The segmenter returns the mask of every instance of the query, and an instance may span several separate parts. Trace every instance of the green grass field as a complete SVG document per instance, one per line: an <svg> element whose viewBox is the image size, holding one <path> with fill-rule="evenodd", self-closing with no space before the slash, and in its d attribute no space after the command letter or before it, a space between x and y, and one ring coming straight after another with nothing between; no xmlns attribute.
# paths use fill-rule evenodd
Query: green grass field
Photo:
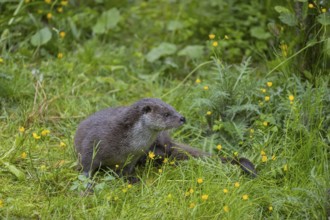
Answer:
<svg viewBox="0 0 330 220"><path fill-rule="evenodd" d="M192 5L186 13L182 8L187 7L186 3L176 3L180 15L173 12L163 13L162 7L170 7L166 1L150 3L150 12L147 3L137 3L120 9L121 22L108 29L114 32L104 34L98 25L94 26L90 36L82 39L79 30L83 32L94 25L90 20L85 25L73 27L73 23L87 15L96 16L92 8L77 9L77 15L69 14L71 31L34 48L35 41L29 47L30 35L13 46L16 34L0 40L8 45L1 47L0 68L0 219L327 219L330 211L329 191L330 187L329 153L330 135L330 77L325 63L327 57L315 64L313 72L300 73L295 59L315 45L307 44L297 51L283 47L275 49L267 46L272 38L262 31L252 32L251 42L242 37L245 30L234 32L235 28L226 25L226 31L233 30L232 35L220 35L213 21L203 21L187 16L194 11ZM76 168L77 159L72 142L78 123L94 112L110 106L128 105L144 97L160 98L174 107L187 118L187 124L170 132L174 140L215 154L231 157L236 154L250 159L256 166L259 176L253 179L242 173L239 167L221 163L215 158L201 160L193 158L182 162L165 161L161 167L154 166L153 161L150 157L146 165L137 167L136 172L141 181L132 185L108 171L97 173L93 180L95 192L87 196L81 196L89 180L80 175ZM154 27L148 26L155 17L161 17L169 26L156 22ZM23 10L30 1L21 4L10 9ZM327 40L329 53L329 39L324 36L315 44L320 45ZM272 14L265 16L257 13L258 19L264 19ZM63 27L62 21L58 20L55 26ZM141 30L136 25L134 18L141 24ZM38 7L37 1L32 1L33 7ZM7 22L11 16L1 18ZM221 38L216 44L211 40ZM248 26L256 23L245 23L241 23ZM165 25L168 30L162 35ZM176 20L187 21L181 24ZM311 79L305 75L312 74Z"/></svg>

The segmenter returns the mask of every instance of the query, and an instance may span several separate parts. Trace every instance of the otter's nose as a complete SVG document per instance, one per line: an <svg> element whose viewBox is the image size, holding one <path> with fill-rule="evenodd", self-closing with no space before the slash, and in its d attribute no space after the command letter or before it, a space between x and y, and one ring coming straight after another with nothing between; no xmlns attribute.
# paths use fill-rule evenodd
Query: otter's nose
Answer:
<svg viewBox="0 0 330 220"><path fill-rule="evenodd" d="M185 123L186 121L185 117L181 117L180 120L180 122Z"/></svg>

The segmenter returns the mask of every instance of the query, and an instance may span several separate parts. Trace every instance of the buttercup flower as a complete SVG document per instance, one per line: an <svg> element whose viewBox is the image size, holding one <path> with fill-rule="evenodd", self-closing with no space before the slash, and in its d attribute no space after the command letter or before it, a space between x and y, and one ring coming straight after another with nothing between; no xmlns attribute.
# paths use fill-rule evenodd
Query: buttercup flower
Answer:
<svg viewBox="0 0 330 220"><path fill-rule="evenodd" d="M62 7L58 7L57 9L58 13L63 13L63 8Z"/></svg>
<svg viewBox="0 0 330 220"><path fill-rule="evenodd" d="M215 35L213 34L209 34L209 39L211 39L211 40L215 38Z"/></svg>
<svg viewBox="0 0 330 220"><path fill-rule="evenodd" d="M265 162L263 163L267 162L268 159L266 155L263 155L261 160L263 161L261 162Z"/></svg>
<svg viewBox="0 0 330 220"><path fill-rule="evenodd" d="M206 115L208 115L208 116L212 114L212 112L211 111L207 111Z"/></svg>
<svg viewBox="0 0 330 220"><path fill-rule="evenodd" d="M288 165L286 163L283 167L283 169L286 173L288 170Z"/></svg>
<svg viewBox="0 0 330 220"><path fill-rule="evenodd" d="M326 13L327 12L326 8L322 8L321 11L322 13Z"/></svg>
<svg viewBox="0 0 330 220"><path fill-rule="evenodd" d="M58 59L62 59L64 55L62 54L64 53L58 53L57 56Z"/></svg>
<svg viewBox="0 0 330 220"><path fill-rule="evenodd" d="M155 156L154 152L150 151L149 150L148 156L150 159L154 159L155 157Z"/></svg>
<svg viewBox="0 0 330 220"><path fill-rule="evenodd" d="M308 5L309 8L314 8L314 4L310 3Z"/></svg>
<svg viewBox="0 0 330 220"><path fill-rule="evenodd" d="M23 159L26 159L27 155L26 151L25 153L24 151L21 155L22 160Z"/></svg>
<svg viewBox="0 0 330 220"><path fill-rule="evenodd" d="M265 98L264 98L266 102L270 100L270 97L269 96L265 96Z"/></svg>
<svg viewBox="0 0 330 220"><path fill-rule="evenodd" d="M25 128L21 126L20 128L19 126L19 131L20 133L24 133L25 132Z"/></svg>
<svg viewBox="0 0 330 220"><path fill-rule="evenodd" d="M289 95L289 99L290 101L294 101L294 96L293 95Z"/></svg>
<svg viewBox="0 0 330 220"><path fill-rule="evenodd" d="M44 0L45 3L50 4L51 4L52 1L50 0Z"/></svg>
<svg viewBox="0 0 330 220"><path fill-rule="evenodd" d="M61 31L59 34L59 35L62 39L65 38L66 34L64 31Z"/></svg>
<svg viewBox="0 0 330 220"><path fill-rule="evenodd" d="M164 158L163 163L168 163L168 158Z"/></svg>
<svg viewBox="0 0 330 220"><path fill-rule="evenodd" d="M46 136L51 132L47 129L46 129L42 131L41 134L42 136Z"/></svg>
<svg viewBox="0 0 330 220"><path fill-rule="evenodd" d="M268 209L271 213L273 211L273 207L271 206L269 206Z"/></svg>
<svg viewBox="0 0 330 220"><path fill-rule="evenodd" d="M203 89L205 90L209 90L209 87L208 86L204 86Z"/></svg>
<svg viewBox="0 0 330 220"><path fill-rule="evenodd" d="M0 208L2 208L4 204L3 200L0 199Z"/></svg>
<svg viewBox="0 0 330 220"><path fill-rule="evenodd" d="M263 88L259 90L263 93L266 93L267 90Z"/></svg>
<svg viewBox="0 0 330 220"><path fill-rule="evenodd" d="M198 178L197 181L198 185L199 184L203 183L203 179L202 178Z"/></svg>
<svg viewBox="0 0 330 220"><path fill-rule="evenodd" d="M65 143L61 141L59 145L60 145L61 148L65 148L66 146L66 144Z"/></svg>
<svg viewBox="0 0 330 220"><path fill-rule="evenodd" d="M47 13L46 17L47 17L48 20L52 19L52 13Z"/></svg>
<svg viewBox="0 0 330 220"><path fill-rule="evenodd" d="M228 40L229 38L226 34L224 37L225 40Z"/></svg>
<svg viewBox="0 0 330 220"><path fill-rule="evenodd" d="M207 200L209 196L207 194L203 194L201 197L203 201L206 201Z"/></svg>
<svg viewBox="0 0 330 220"><path fill-rule="evenodd" d="M238 188L240 185L240 183L239 182L235 182L234 185L234 187Z"/></svg>
<svg viewBox="0 0 330 220"><path fill-rule="evenodd" d="M243 200L248 200L248 195L246 194L245 193L242 197Z"/></svg>
<svg viewBox="0 0 330 220"><path fill-rule="evenodd" d="M216 148L218 148L216 149L220 151L222 149L222 145L220 144L218 144Z"/></svg>
<svg viewBox="0 0 330 220"><path fill-rule="evenodd" d="M37 134L38 133L33 132L32 137L33 135L33 138L37 140L41 138L42 137Z"/></svg>
<svg viewBox="0 0 330 220"><path fill-rule="evenodd" d="M223 208L224 212L228 213L229 211L229 206L225 205Z"/></svg>
<svg viewBox="0 0 330 220"><path fill-rule="evenodd" d="M218 46L218 42L216 41L215 40L212 44L213 47L217 47Z"/></svg>
<svg viewBox="0 0 330 220"><path fill-rule="evenodd" d="M263 124L265 127L268 126L268 122L266 121L264 121Z"/></svg>
<svg viewBox="0 0 330 220"><path fill-rule="evenodd" d="M3 58L0 57L0 64L2 64L4 62Z"/></svg>
<svg viewBox="0 0 330 220"><path fill-rule="evenodd" d="M201 81L198 77L195 82L197 84L201 83Z"/></svg>
<svg viewBox="0 0 330 220"><path fill-rule="evenodd" d="M275 161L276 160L276 156L274 155L272 155L272 160Z"/></svg>
<svg viewBox="0 0 330 220"><path fill-rule="evenodd" d="M132 184L128 184L127 187L128 189L132 188Z"/></svg>
<svg viewBox="0 0 330 220"><path fill-rule="evenodd" d="M197 205L195 203L190 203L189 208L193 208Z"/></svg>
<svg viewBox="0 0 330 220"><path fill-rule="evenodd" d="M227 188L223 189L223 192L226 194L229 192Z"/></svg>
<svg viewBox="0 0 330 220"><path fill-rule="evenodd" d="M270 82L267 82L267 86L270 87L272 86L272 82L268 81Z"/></svg>

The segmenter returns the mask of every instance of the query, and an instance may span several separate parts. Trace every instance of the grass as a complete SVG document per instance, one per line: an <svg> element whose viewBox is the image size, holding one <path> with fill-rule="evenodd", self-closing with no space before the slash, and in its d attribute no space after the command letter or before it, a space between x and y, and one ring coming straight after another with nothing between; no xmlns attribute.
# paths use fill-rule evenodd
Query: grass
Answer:
<svg viewBox="0 0 330 220"><path fill-rule="evenodd" d="M106 48L91 49L87 46L74 54L68 54L65 59L56 59L31 64L19 59L2 64L2 73L13 78L1 78L5 89L1 99L0 132L1 143L0 156L1 167L0 218L8 219L191 219L326 219L327 200L326 191L330 188L329 155L329 78L323 79L314 87L294 77L275 75L270 78L263 78L260 73L254 74L254 69L236 69L217 67L217 61L199 65L199 70L180 80L155 74L146 76L125 68L126 64L114 66L107 65L105 57L113 57L117 52ZM137 173L142 181L131 186L107 172L98 174L95 178L95 193L86 197L80 196L86 182L75 169L77 159L73 149L73 137L78 123L91 113L108 106L127 105L143 97L160 97L180 111L189 120L186 126L171 133L177 140L210 152L219 144L223 144L223 154L227 155L236 151L252 160L257 166L259 177L254 179L242 175L238 167L222 164L216 159L203 160L193 159L174 165L167 163L159 168L153 166L151 159L145 167L139 167ZM262 162L261 149L267 156L267 162ZM207 110L212 110L212 119L205 116ZM272 87L264 86L269 79L274 83ZM294 102L290 104L288 94L294 95ZM260 93L260 85L267 90L267 94ZM41 136L43 130L50 130L49 134ZM203 79L199 85L194 82L197 78ZM270 101L263 101L265 95L270 96ZM32 138L34 131L41 139ZM206 84L210 87L209 91L203 89ZM204 179L201 184L196 181L200 178ZM247 195L248 199L244 200L242 195ZM242 110L236 106L246 106ZM267 126L262 125L264 121L268 122ZM237 181L240 187L234 187ZM18 131L21 126L25 131Z"/></svg>

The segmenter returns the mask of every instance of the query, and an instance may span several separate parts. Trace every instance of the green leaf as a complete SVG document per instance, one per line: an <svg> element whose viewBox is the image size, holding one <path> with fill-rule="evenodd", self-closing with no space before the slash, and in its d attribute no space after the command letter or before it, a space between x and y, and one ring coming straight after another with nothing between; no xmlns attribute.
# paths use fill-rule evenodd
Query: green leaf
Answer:
<svg viewBox="0 0 330 220"><path fill-rule="evenodd" d="M258 39L263 40L267 39L271 37L271 34L270 33L265 31L263 28L258 26L259 27L254 27L250 29L250 32L251 36L252 36Z"/></svg>
<svg viewBox="0 0 330 220"><path fill-rule="evenodd" d="M164 42L162 43L156 47L151 49L146 56L147 61L152 62L153 62L159 59L160 57L174 54L176 52L177 48L175 44L167 43L168 42Z"/></svg>
<svg viewBox="0 0 330 220"><path fill-rule="evenodd" d="M7 162L3 162L1 161L5 167L7 169L14 175L15 175L18 180L24 180L25 178L25 174L15 166Z"/></svg>
<svg viewBox="0 0 330 220"><path fill-rule="evenodd" d="M51 39L52 35L52 34L48 27L46 27L36 32L31 38L31 44L34 46L40 46L45 44Z"/></svg>
<svg viewBox="0 0 330 220"><path fill-rule="evenodd" d="M276 12L281 13L290 13L290 10L285 7L281 6L275 6L274 8Z"/></svg>
<svg viewBox="0 0 330 220"><path fill-rule="evenodd" d="M93 28L93 33L97 34L101 34L105 33L109 30L116 27L121 18L120 12L119 12L117 8L113 8L109 10L102 13L102 14L97 21L96 25Z"/></svg>
<svg viewBox="0 0 330 220"><path fill-rule="evenodd" d="M195 59L201 57L203 55L204 47L205 46L197 45L189 45L187 46L178 52L178 55L181 56L186 56L192 59Z"/></svg>
<svg viewBox="0 0 330 220"><path fill-rule="evenodd" d="M169 21L168 25L167 26L167 30L170 31L175 31L183 28L184 26L182 22L178 21L174 21L176 20L172 21Z"/></svg>
<svg viewBox="0 0 330 220"><path fill-rule="evenodd" d="M295 26L299 23L298 22L294 14L292 13L281 13L279 17L279 18L283 23L288 25L289 26Z"/></svg>
<svg viewBox="0 0 330 220"><path fill-rule="evenodd" d="M317 18L317 21L321 24L325 26L329 25L330 23L330 15L326 13L322 13L324 14L320 14Z"/></svg>

